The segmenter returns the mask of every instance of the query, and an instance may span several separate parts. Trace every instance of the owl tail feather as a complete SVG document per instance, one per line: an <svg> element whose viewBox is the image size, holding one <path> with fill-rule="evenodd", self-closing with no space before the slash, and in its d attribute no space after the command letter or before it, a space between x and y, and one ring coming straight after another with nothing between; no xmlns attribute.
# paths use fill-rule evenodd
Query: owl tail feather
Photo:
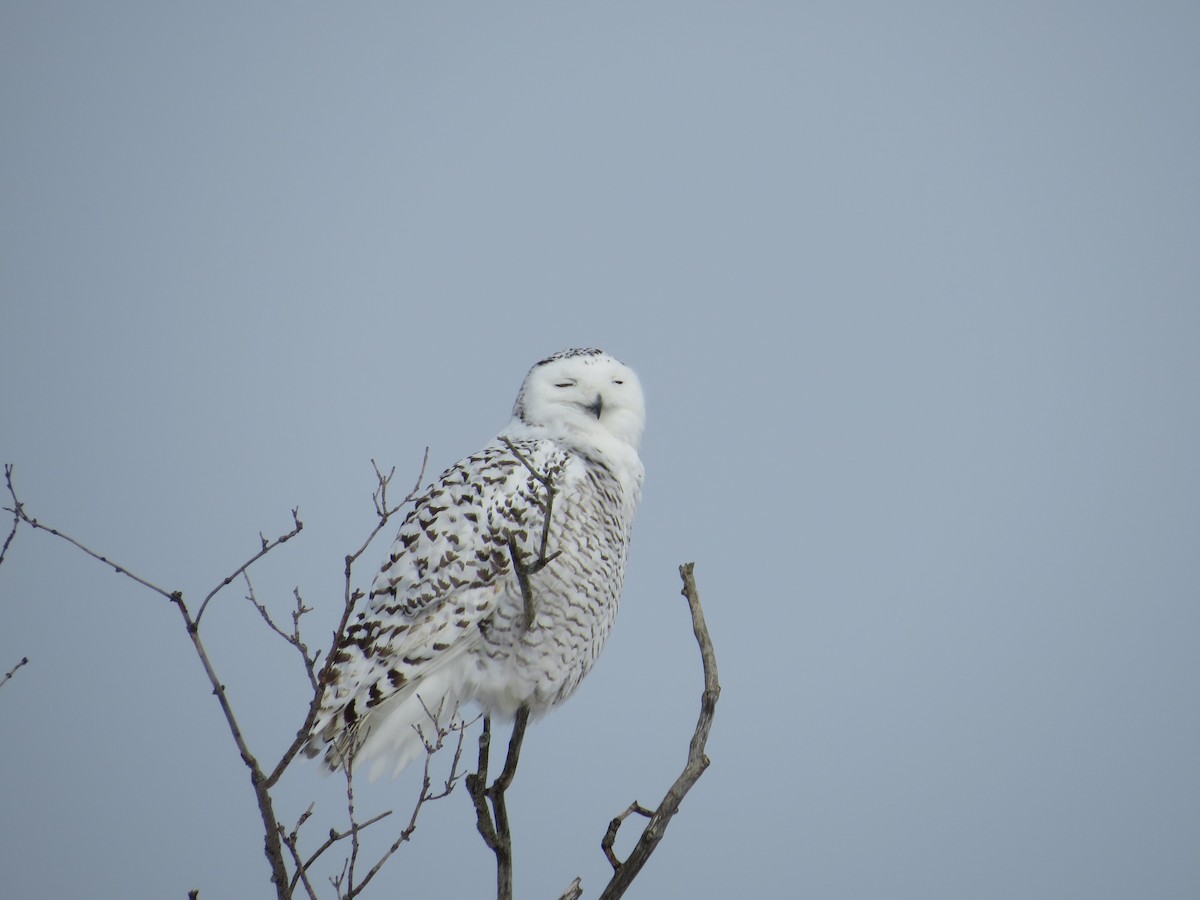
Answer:
<svg viewBox="0 0 1200 900"><path fill-rule="evenodd" d="M370 763L369 778L373 782L386 772L394 779L411 762L438 747L450 728L460 722L459 706L469 701L452 667L441 667L425 674L416 685L395 694L373 709L351 728L338 734L326 750L324 762L329 771L343 768L351 760L356 773L362 773L364 764Z"/></svg>

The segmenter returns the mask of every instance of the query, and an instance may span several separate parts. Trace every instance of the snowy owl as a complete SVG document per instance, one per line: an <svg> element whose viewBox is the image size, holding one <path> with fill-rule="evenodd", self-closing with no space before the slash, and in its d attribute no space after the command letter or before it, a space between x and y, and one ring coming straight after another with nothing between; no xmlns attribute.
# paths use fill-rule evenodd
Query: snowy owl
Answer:
<svg viewBox="0 0 1200 900"><path fill-rule="evenodd" d="M535 363L520 388L509 424L485 447L446 470L415 502L373 584L365 610L359 613L337 644L332 677L306 748L311 757L323 752L326 766L336 770L353 751L355 763L372 760L372 779L389 768L394 776L425 749L422 734L432 735L431 714L441 713L444 724L455 710L473 701L489 713L510 718L525 704L535 717L567 698L591 668L611 631L621 593L634 514L641 494L644 471L638 452L645 420L643 392L634 371L597 349L568 349Z"/></svg>

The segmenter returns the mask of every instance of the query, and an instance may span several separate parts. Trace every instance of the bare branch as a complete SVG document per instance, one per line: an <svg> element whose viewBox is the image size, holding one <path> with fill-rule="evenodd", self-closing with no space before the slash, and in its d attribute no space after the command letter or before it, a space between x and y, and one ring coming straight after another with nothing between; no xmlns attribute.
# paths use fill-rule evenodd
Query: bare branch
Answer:
<svg viewBox="0 0 1200 900"><path fill-rule="evenodd" d="M298 842L299 830L311 815L314 807L311 803L307 810L303 813L290 833L286 832L282 824L278 825L281 840L291 855L295 868L295 872L288 886L288 896L293 897L298 880L302 884L310 900L317 900L317 896L313 887L307 876L306 868L301 859L297 846Z"/></svg>
<svg viewBox="0 0 1200 900"><path fill-rule="evenodd" d="M20 661L6 673L0 681L0 687L3 687L14 675L18 670L29 663L28 657L23 657Z"/></svg>
<svg viewBox="0 0 1200 900"><path fill-rule="evenodd" d="M492 785L487 785L491 731L490 717L485 716L483 729L479 741L478 771L466 776L466 784L476 810L478 829L486 845L494 852L497 862L497 900L512 900L512 879L513 871L511 834L507 812L505 794L513 780L519 760L519 756L530 713L528 706L523 706L517 711L504 768Z"/></svg>
<svg viewBox="0 0 1200 900"><path fill-rule="evenodd" d="M580 900L583 893L581 878L577 877L573 881L566 889L558 900Z"/></svg>
<svg viewBox="0 0 1200 900"><path fill-rule="evenodd" d="M683 770L658 805L628 858L621 864L611 852L612 843L621 824L631 812L639 812L644 815L646 811L635 804L613 820L605 837L605 852L616 871L600 896L600 900L613 900L622 897L660 842L672 817L677 813L682 800L710 764L704 752L720 691L715 653L704 617L694 576L694 562L680 565L680 574L683 584L682 594L688 601L695 636L700 649L704 678L704 689L701 699L701 710L689 748L688 758Z"/></svg>
<svg viewBox="0 0 1200 900"><path fill-rule="evenodd" d="M288 879L272 801L261 768L246 743L222 684L207 653L199 633L199 616L193 618L181 591L168 591L137 575L125 567L108 559L65 533L41 524L28 514L17 498L11 480L11 467L6 467L7 484L14 501L14 514L35 529L45 531L68 542L96 560L166 598L175 605L184 620L185 627L212 687L240 755L250 772L265 830L265 852L272 868L272 878L280 900L286 900ZM299 533L302 526L293 509L294 530L273 542L265 542L257 553L210 591L201 607L201 612L216 593L269 551Z"/></svg>
<svg viewBox="0 0 1200 900"><path fill-rule="evenodd" d="M634 801L629 807L612 820L606 833L601 842L601 846L608 860L614 871L618 871L623 864L616 856L613 847L619 830L625 819L635 813L650 819L655 811L647 809Z"/></svg>
<svg viewBox="0 0 1200 900"><path fill-rule="evenodd" d="M13 522L8 535L0 549L0 563L1 565L17 532L21 519L21 507L13 490L12 479L13 464L5 464L5 477L9 492L13 499L13 508L4 507L5 510L13 513Z"/></svg>
<svg viewBox="0 0 1200 900"><path fill-rule="evenodd" d="M6 465L5 470L8 490L13 500L14 507L6 510L13 512L16 518L37 530L41 530L66 541L98 561L169 600L173 600L174 593L154 584L84 545L79 541L60 531L42 524L36 518L30 517L17 497L12 481L12 465Z"/></svg>
<svg viewBox="0 0 1200 900"><path fill-rule="evenodd" d="M431 744L427 742L421 791L411 813L408 823L397 838L366 875L352 896L358 895L367 886L384 865L415 832L419 815L426 804L448 796L463 776L460 766L466 728L471 724L456 717L448 726L438 726L436 741ZM430 768L433 757L444 745L444 738L457 731L455 751L449 772L440 791L434 792L431 787L432 783Z"/></svg>
<svg viewBox="0 0 1200 900"><path fill-rule="evenodd" d="M230 584L240 575L244 575L251 565L260 559L276 547L288 541L300 533L303 528L303 524L298 517L298 508L292 508L294 527L288 532L273 541L269 541L260 534L261 549L212 589L202 602L194 620L198 625L210 602L217 593Z"/></svg>
<svg viewBox="0 0 1200 900"><path fill-rule="evenodd" d="M395 472L394 467L387 475L383 474L373 459L372 463L377 479L377 487L372 497L378 517L378 522L358 550L345 556L343 612L332 636L332 642L317 677L317 686L304 721L291 745L287 748L266 780L267 788L276 784L295 757L306 744L321 707L325 692L333 675L333 666L337 648L362 593L352 587L353 566L396 512L417 497L428 461L429 449L425 447L421 468L413 487L401 502L393 506L389 505L387 498L387 488Z"/></svg>
<svg viewBox="0 0 1200 900"><path fill-rule="evenodd" d="M308 647L301 637L299 627L301 617L313 609L304 605L298 588L293 589L296 605L291 613L292 629L290 633L282 630L274 621L265 605L258 601L248 572L242 572L247 588L247 599L258 611L269 628L299 652L307 675L313 689L317 690L317 677L315 665L318 654L310 655Z"/></svg>
<svg viewBox="0 0 1200 900"><path fill-rule="evenodd" d="M306 872L324 852L337 843L345 839L351 835L351 830L340 832L335 829L331 828L327 838L298 869L297 873L293 875L290 889L294 889L302 873ZM388 810L373 817L364 822L352 827L360 832L372 825L392 815L394 811ZM296 837L296 830L290 836L294 841Z"/></svg>

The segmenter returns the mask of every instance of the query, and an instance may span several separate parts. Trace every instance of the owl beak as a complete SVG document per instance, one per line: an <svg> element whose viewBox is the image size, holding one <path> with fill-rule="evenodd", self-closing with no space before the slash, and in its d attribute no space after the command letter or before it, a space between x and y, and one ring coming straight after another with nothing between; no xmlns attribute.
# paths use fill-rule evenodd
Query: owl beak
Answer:
<svg viewBox="0 0 1200 900"><path fill-rule="evenodd" d="M602 395L598 394L592 404L583 407L588 411L592 413L598 420L601 416L603 407Z"/></svg>

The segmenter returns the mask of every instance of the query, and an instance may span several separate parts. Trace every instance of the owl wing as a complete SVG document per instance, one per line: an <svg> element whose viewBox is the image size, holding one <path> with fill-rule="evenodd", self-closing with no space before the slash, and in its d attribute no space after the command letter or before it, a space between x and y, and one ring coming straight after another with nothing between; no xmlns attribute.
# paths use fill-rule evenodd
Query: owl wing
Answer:
<svg viewBox="0 0 1200 900"><path fill-rule="evenodd" d="M479 629L503 602L520 602L520 590L512 570L510 537L525 555L538 552L548 504L549 487L565 470L569 455L549 441L498 439L445 471L413 505L375 579L366 606L342 637L335 652L333 676L307 748L310 756L320 752L320 745L332 744L326 761L335 768L351 735L384 702L399 693L417 690L423 678L449 665L480 640Z"/></svg>

